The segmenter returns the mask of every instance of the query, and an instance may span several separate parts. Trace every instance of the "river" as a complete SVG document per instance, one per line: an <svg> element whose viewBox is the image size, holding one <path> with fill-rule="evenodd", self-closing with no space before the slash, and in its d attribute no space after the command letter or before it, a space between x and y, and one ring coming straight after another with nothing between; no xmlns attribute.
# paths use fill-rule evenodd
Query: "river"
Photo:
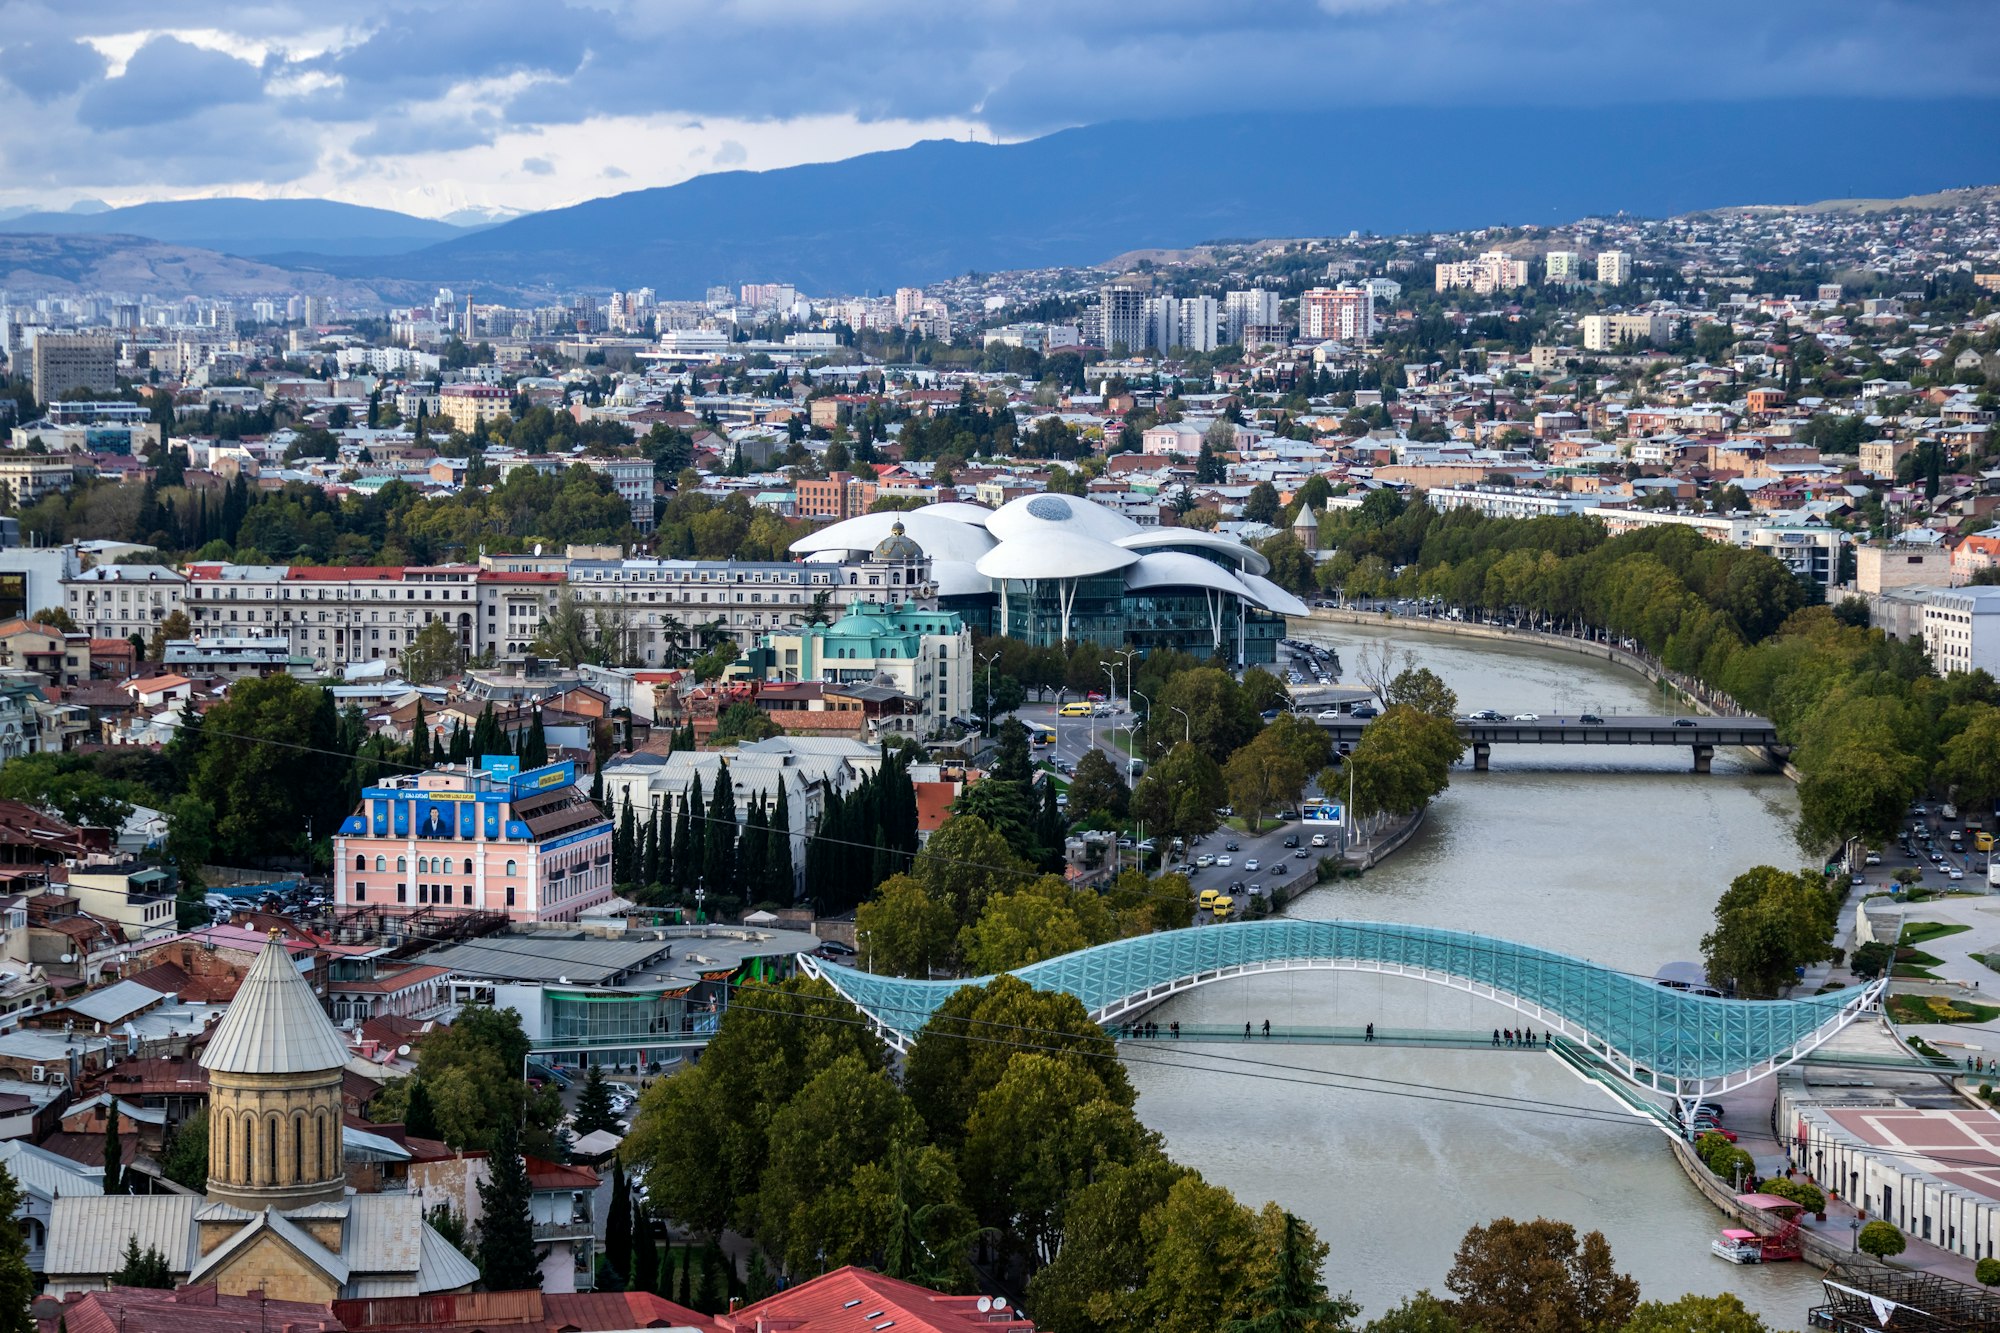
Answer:
<svg viewBox="0 0 2000 1333"><path fill-rule="evenodd" d="M1325 1273L1333 1291L1350 1290L1371 1317L1419 1287L1439 1291L1463 1232L1496 1216L1556 1218L1607 1235L1619 1268L1639 1279L1646 1300L1733 1291L1774 1329L1801 1329L1819 1293L1818 1270L1799 1264L1736 1268L1708 1253L1723 1217L1689 1185L1657 1129L1611 1116L1612 1100L1543 1054L1275 1047L1250 1052L1225 1044L1206 1062L1177 1051L1131 1067L1143 1121L1164 1134L1172 1155L1254 1205L1270 1198L1314 1225L1331 1248ZM1494 747L1489 774L1460 767L1416 838L1366 876L1313 890L1290 907L1294 916L1385 920L1467 929L1557 949L1650 975L1665 961L1695 958L1716 898L1733 876L1758 863L1796 866L1794 792L1783 776L1761 771L1741 752L1718 752L1711 776L1693 775L1684 749L1620 749L1615 766L1600 752L1564 747ZM1669 712L1648 682L1613 665L1553 650L1407 631L1317 625L1303 635L1336 644L1351 675L1362 644L1389 637L1458 691L1460 711ZM1521 1023L1511 1011L1426 983L1348 973L1290 973L1218 983L1172 1001L1152 1015L1159 1021L1332 1023L1487 1030ZM1341 1086L1346 1075L1406 1081L1398 1096ZM1494 1095L1577 1109L1580 1114L1539 1114L1493 1105ZM1438 1100L1447 1089L1468 1090L1476 1106Z"/></svg>

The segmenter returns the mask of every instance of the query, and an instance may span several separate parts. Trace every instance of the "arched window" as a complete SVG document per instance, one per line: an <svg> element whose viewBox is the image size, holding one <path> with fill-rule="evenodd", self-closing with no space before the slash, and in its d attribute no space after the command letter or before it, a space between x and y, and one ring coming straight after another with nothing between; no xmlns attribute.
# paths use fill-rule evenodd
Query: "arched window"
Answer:
<svg viewBox="0 0 2000 1333"><path fill-rule="evenodd" d="M474 873L474 868L472 859L468 857L463 860L463 874L470 875Z"/></svg>
<svg viewBox="0 0 2000 1333"><path fill-rule="evenodd" d="M242 1165L241 1180L245 1185L258 1183L256 1164L256 1150L255 1116L247 1112L243 1116L244 1157Z"/></svg>
<svg viewBox="0 0 2000 1333"><path fill-rule="evenodd" d="M279 1151L279 1117L274 1113L267 1119L267 1131L268 1145L266 1159L267 1165L266 1174L268 1178L265 1183L272 1185L280 1183L278 1177Z"/></svg>
<svg viewBox="0 0 2000 1333"><path fill-rule="evenodd" d="M305 1150L305 1121L303 1114L293 1117L291 1125L294 1153L294 1168L293 1183L301 1183L309 1179L306 1171Z"/></svg>
<svg viewBox="0 0 2000 1333"><path fill-rule="evenodd" d="M365 855L357 854L356 858L355 869L364 872L367 868L367 864Z"/></svg>
<svg viewBox="0 0 2000 1333"><path fill-rule="evenodd" d="M329 1124L327 1112L323 1110L317 1115L317 1135L319 1155L318 1168L318 1178L323 1179L332 1178L336 1171L329 1150Z"/></svg>
<svg viewBox="0 0 2000 1333"><path fill-rule="evenodd" d="M505 867L505 874L510 877L517 875L517 863L513 860L507 860Z"/></svg>
<svg viewBox="0 0 2000 1333"><path fill-rule="evenodd" d="M407 858L403 856L398 856L397 861L396 868L398 872L403 872L407 870Z"/></svg>
<svg viewBox="0 0 2000 1333"><path fill-rule="evenodd" d="M425 857L418 857L417 868L419 874L425 874L429 873L430 867L429 858Z"/></svg>
<svg viewBox="0 0 2000 1333"><path fill-rule="evenodd" d="M380 854L375 859L375 871L382 872L386 870L386 858Z"/></svg>
<svg viewBox="0 0 2000 1333"><path fill-rule="evenodd" d="M215 1158L211 1165L211 1175L215 1175L218 1168L226 1175L229 1169L229 1157L231 1145L231 1119L223 1115L217 1121L220 1139L220 1153L211 1155Z"/></svg>

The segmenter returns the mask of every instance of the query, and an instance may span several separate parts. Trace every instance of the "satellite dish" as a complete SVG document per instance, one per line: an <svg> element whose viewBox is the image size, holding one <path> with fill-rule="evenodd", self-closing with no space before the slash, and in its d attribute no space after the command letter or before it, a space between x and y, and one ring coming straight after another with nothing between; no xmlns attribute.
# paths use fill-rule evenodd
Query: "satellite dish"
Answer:
<svg viewBox="0 0 2000 1333"><path fill-rule="evenodd" d="M72 953L66 953L61 956L60 961L65 964L69 964L75 962L75 955Z"/></svg>
<svg viewBox="0 0 2000 1333"><path fill-rule="evenodd" d="M534 548L533 554L539 558L543 553L543 543L537 543Z"/></svg>
<svg viewBox="0 0 2000 1333"><path fill-rule="evenodd" d="M411 1054L411 1047L407 1044L402 1044L397 1049L397 1054L399 1057L406 1058Z"/></svg>
<svg viewBox="0 0 2000 1333"><path fill-rule="evenodd" d="M993 1306L991 1298L983 1296L978 1299L976 1308L982 1313L990 1312Z"/></svg>
<svg viewBox="0 0 2000 1333"><path fill-rule="evenodd" d="M997 1311L1005 1311L1008 1307L1008 1301L1003 1297L995 1297L993 1300L993 1309Z"/></svg>
<svg viewBox="0 0 2000 1333"><path fill-rule="evenodd" d="M569 981L566 975L559 976L559 985L568 985Z"/></svg>

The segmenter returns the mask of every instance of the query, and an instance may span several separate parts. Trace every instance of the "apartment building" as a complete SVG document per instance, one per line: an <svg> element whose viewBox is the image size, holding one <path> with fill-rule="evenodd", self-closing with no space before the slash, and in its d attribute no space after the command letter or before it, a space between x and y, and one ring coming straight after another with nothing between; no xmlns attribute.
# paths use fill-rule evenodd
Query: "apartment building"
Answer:
<svg viewBox="0 0 2000 1333"><path fill-rule="evenodd" d="M1596 263L1596 274L1598 283L1610 286L1620 286L1630 282L1633 272L1632 256L1627 252L1616 250L1609 250L1599 253Z"/></svg>
<svg viewBox="0 0 2000 1333"><path fill-rule="evenodd" d="M1179 297L1163 296L1148 299L1145 304L1148 330L1147 346L1164 353L1179 348L1199 352L1210 352L1216 348L1221 327L1221 315L1216 300L1211 296Z"/></svg>
<svg viewBox="0 0 2000 1333"><path fill-rule="evenodd" d="M246 566L206 562L189 565L185 604L194 638L256 637L285 639L291 653L308 658L322 671L374 660L396 661L426 625L441 619L451 627L464 654L479 652L480 566L470 565L430 567L328 567Z"/></svg>
<svg viewBox="0 0 2000 1333"><path fill-rule="evenodd" d="M771 651L772 667L781 680L847 685L885 684L916 701L920 710L919 734L931 735L953 714L972 712L972 643L969 629L957 613L921 610L909 605L868 599L855 601L834 623L806 625L764 636L761 644Z"/></svg>
<svg viewBox="0 0 2000 1333"><path fill-rule="evenodd" d="M1924 645L1935 669L1941 674L1978 670L2000 673L2000 587L1982 586L1932 591L1923 609L1922 632Z"/></svg>
<svg viewBox="0 0 2000 1333"><path fill-rule="evenodd" d="M172 569L157 565L99 565L62 580L65 609L82 632L98 638L128 638L135 634L148 640L166 617L183 608L187 578Z"/></svg>
<svg viewBox="0 0 2000 1333"><path fill-rule="evenodd" d="M510 399L505 389L496 386L474 383L454 383L442 386L439 397L439 409L451 422L455 430L469 434L509 411Z"/></svg>
<svg viewBox="0 0 2000 1333"><path fill-rule="evenodd" d="M1335 288L1312 288L1301 295L1299 305L1299 333L1302 340L1310 341L1331 339L1352 343L1364 343L1373 336L1375 329L1373 298L1367 287L1345 285Z"/></svg>
<svg viewBox="0 0 2000 1333"><path fill-rule="evenodd" d="M1626 346L1643 344L1662 345L1672 338L1672 320L1663 314L1653 313L1630 314L1594 314L1585 316L1581 322L1581 335L1584 348L1591 351L1612 351Z"/></svg>
<svg viewBox="0 0 2000 1333"><path fill-rule="evenodd" d="M1280 321L1280 297L1277 292L1255 288L1247 290L1230 291L1225 294L1224 313L1227 340L1233 344L1241 344L1247 327L1277 325Z"/></svg>
<svg viewBox="0 0 2000 1333"><path fill-rule="evenodd" d="M880 492L874 478L862 478L846 471L833 471L825 479L801 478L795 483L795 510L797 517L832 522L854 517L868 512Z"/></svg>
<svg viewBox="0 0 2000 1333"><path fill-rule="evenodd" d="M95 393L109 393L116 388L117 338L109 333L85 333L65 334L41 333L35 338L30 358L30 364L35 396L42 404L48 404L77 389L85 389Z"/></svg>
<svg viewBox="0 0 2000 1333"><path fill-rule="evenodd" d="M1573 283L1579 280L1581 273L1581 262L1578 252L1566 250L1551 250L1545 256L1545 282L1552 285Z"/></svg>
<svg viewBox="0 0 2000 1333"><path fill-rule="evenodd" d="M893 600L933 610L937 593L928 558L920 555L905 562L870 561L848 564L664 560L572 560L567 579L596 623L600 612L607 626L623 637L621 657L649 665L664 663L679 649L696 648L705 640L703 626L733 639L747 652L763 634L803 627L816 599L824 592L833 613L855 602ZM504 657L517 650L507 641L494 645Z"/></svg>
<svg viewBox="0 0 2000 1333"><path fill-rule="evenodd" d="M1528 281L1528 265L1526 261L1513 258L1503 251L1494 250L1483 253L1473 260L1439 263L1436 268L1435 285L1438 292L1467 287L1482 295L1524 287Z"/></svg>
<svg viewBox="0 0 2000 1333"><path fill-rule="evenodd" d="M655 524L655 476L652 460L643 458L605 457L586 457L580 460L583 465L608 479L618 494L628 503L634 528L643 533L651 532Z"/></svg>
<svg viewBox="0 0 2000 1333"><path fill-rule="evenodd" d="M1122 346L1129 352L1146 348L1148 341L1146 295L1140 288L1119 284L1101 287L1098 331L1100 345L1108 350Z"/></svg>
<svg viewBox="0 0 2000 1333"><path fill-rule="evenodd" d="M1709 539L1748 549L1760 549L1773 556L1799 577L1810 579L1825 590L1837 580L1845 534L1837 528L1768 522L1723 516L1682 514L1652 510L1604 508L1596 513L1612 536L1647 526L1673 525L1692 528Z"/></svg>
<svg viewBox="0 0 2000 1333"><path fill-rule="evenodd" d="M47 495L71 490L75 479L75 468L68 460L43 455L28 454L0 456L0 486L17 511L31 506Z"/></svg>
<svg viewBox="0 0 2000 1333"><path fill-rule="evenodd" d="M1426 494L1428 505L1441 512L1468 507L1488 518L1530 518L1596 512L1602 502L1599 496L1510 486L1479 486L1475 485L1431 489Z"/></svg>

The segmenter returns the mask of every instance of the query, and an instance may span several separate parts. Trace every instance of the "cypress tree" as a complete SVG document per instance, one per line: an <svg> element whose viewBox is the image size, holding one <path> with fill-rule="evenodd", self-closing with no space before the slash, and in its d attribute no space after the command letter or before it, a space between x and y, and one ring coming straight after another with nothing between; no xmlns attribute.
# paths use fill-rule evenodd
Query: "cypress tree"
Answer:
<svg viewBox="0 0 2000 1333"><path fill-rule="evenodd" d="M643 1203L635 1206L633 1235L632 1274L628 1289L656 1294L660 1291L659 1270L655 1227L649 1210Z"/></svg>
<svg viewBox="0 0 2000 1333"><path fill-rule="evenodd" d="M533 716L530 728L521 752L523 770L542 767L548 763L548 754L541 713L538 707Z"/></svg>
<svg viewBox="0 0 2000 1333"><path fill-rule="evenodd" d="M729 1263L715 1242L711 1242L704 1250L704 1303L699 1308L711 1314L726 1313L732 1273Z"/></svg>
<svg viewBox="0 0 2000 1333"><path fill-rule="evenodd" d="M530 1204L531 1190L524 1162L519 1152L518 1131L510 1118L503 1118L498 1141L489 1156L489 1177L478 1186L483 1213L478 1250L479 1266L488 1291L539 1290L542 1278L534 1241Z"/></svg>
<svg viewBox="0 0 2000 1333"><path fill-rule="evenodd" d="M705 796L697 773L690 782L687 794L688 806L687 822L683 826L688 834L688 878L683 891L691 891L700 883L706 867L706 847L711 834L711 827L707 818Z"/></svg>
<svg viewBox="0 0 2000 1333"><path fill-rule="evenodd" d="M765 847L765 823L761 792L750 801L739 843L737 862L737 874L746 898L752 898L763 885L762 863Z"/></svg>
<svg viewBox="0 0 2000 1333"><path fill-rule="evenodd" d="M676 836L672 846L668 885L676 893L686 893L690 887L690 853L696 833L690 821L691 815L686 789L678 797L675 821Z"/></svg>
<svg viewBox="0 0 2000 1333"><path fill-rule="evenodd" d="M664 1253L662 1264L673 1264L672 1301L687 1308L690 1297L690 1281L689 1270L692 1255L684 1245L678 1252L678 1263L675 1248L669 1243Z"/></svg>
<svg viewBox="0 0 2000 1333"><path fill-rule="evenodd" d="M620 884L632 883L632 870L635 842L635 823L628 788L624 795L614 836L613 853L613 879Z"/></svg>
<svg viewBox="0 0 2000 1333"><path fill-rule="evenodd" d="M605 1244L605 1258L621 1275L630 1273L633 1259L633 1227L632 1206L629 1188L621 1162L614 1158L614 1165L611 1197L606 1219Z"/></svg>
<svg viewBox="0 0 2000 1333"><path fill-rule="evenodd" d="M33 1333L38 1326L28 1309L35 1296L36 1281L28 1263L26 1230L12 1223L0 1229L0 1313L0 1331L7 1333ZM12 1219L25 1213L26 1199L15 1178L4 1165L0 1165L0 1217Z"/></svg>
<svg viewBox="0 0 2000 1333"><path fill-rule="evenodd" d="M430 763L429 729L423 701L419 698L412 724L412 763L419 768L428 768Z"/></svg>
<svg viewBox="0 0 2000 1333"><path fill-rule="evenodd" d="M658 831L654 849L654 861L650 871L649 882L664 886L670 883L672 874L673 838L672 813L667 800L655 800L653 822Z"/></svg>
<svg viewBox="0 0 2000 1333"><path fill-rule="evenodd" d="M116 1099L111 1098L103 1141L104 1168L101 1192L105 1195L117 1195L129 1192L122 1168L122 1144L118 1125L119 1111Z"/></svg>
<svg viewBox="0 0 2000 1333"><path fill-rule="evenodd" d="M639 828L639 843L635 858L634 883L640 885L650 885L653 881L652 868L657 858L656 822L650 818Z"/></svg>
<svg viewBox="0 0 2000 1333"><path fill-rule="evenodd" d="M708 823L704 843L703 880L710 893L718 895L728 891L735 883L734 873L737 830L733 792L727 764L719 762L708 810Z"/></svg>
<svg viewBox="0 0 2000 1333"><path fill-rule="evenodd" d="M770 825L769 835L772 851L767 861L767 872L776 884L782 886L781 892L770 895L780 902L790 903L796 901L797 891L794 869L795 857L792 835L792 825L786 784L781 780L778 784L776 803Z"/></svg>
<svg viewBox="0 0 2000 1333"><path fill-rule="evenodd" d="M403 1121L406 1134L424 1139L442 1139L442 1134L435 1117L434 1109L422 1078L417 1078L412 1082L405 1109Z"/></svg>

